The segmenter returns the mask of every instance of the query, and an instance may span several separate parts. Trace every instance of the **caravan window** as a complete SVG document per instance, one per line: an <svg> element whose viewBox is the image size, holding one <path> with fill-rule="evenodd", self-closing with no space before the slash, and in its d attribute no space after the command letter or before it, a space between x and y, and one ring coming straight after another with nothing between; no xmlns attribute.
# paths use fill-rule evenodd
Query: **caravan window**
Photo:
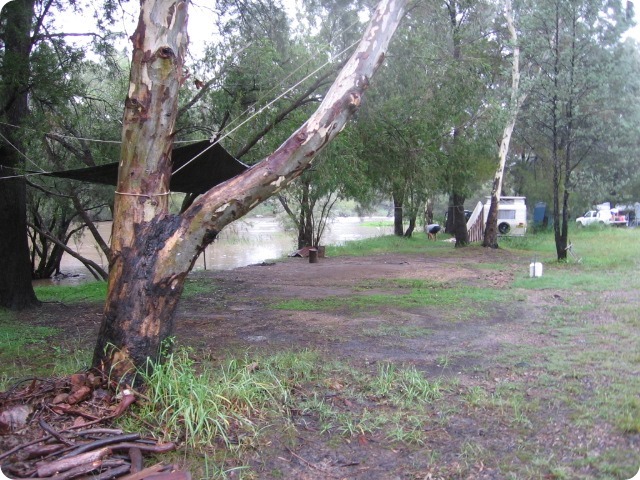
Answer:
<svg viewBox="0 0 640 480"><path fill-rule="evenodd" d="M516 211L511 209L500 209L498 212L498 219L501 220L515 220L516 216Z"/></svg>

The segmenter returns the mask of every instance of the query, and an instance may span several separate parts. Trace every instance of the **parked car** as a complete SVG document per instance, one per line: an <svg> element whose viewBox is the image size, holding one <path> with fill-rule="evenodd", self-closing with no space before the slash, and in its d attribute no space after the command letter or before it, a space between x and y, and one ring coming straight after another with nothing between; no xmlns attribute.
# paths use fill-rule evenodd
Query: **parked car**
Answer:
<svg viewBox="0 0 640 480"><path fill-rule="evenodd" d="M470 210L464 210L465 220L468 221L472 214L472 211ZM444 214L445 223L446 223L448 216L448 209Z"/></svg>
<svg viewBox="0 0 640 480"><path fill-rule="evenodd" d="M587 226L595 224L617 226L627 226L627 220L625 216L621 214L615 209L601 208L597 210L589 210L582 216L576 219L577 226Z"/></svg>

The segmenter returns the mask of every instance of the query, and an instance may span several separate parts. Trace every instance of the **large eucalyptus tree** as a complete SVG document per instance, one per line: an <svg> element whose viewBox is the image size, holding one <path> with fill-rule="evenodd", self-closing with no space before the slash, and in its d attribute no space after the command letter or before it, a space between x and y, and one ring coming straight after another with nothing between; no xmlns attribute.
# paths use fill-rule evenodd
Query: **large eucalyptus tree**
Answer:
<svg viewBox="0 0 640 480"><path fill-rule="evenodd" d="M264 200L277 193L312 164L314 158L340 131L357 108L373 74L382 63L387 46L402 16L405 0L383 0L374 13L361 42L315 113L274 152L245 173L210 190L197 199L180 215L172 215L168 208L169 181L171 172L170 157L176 118L178 93L183 80L188 2L169 0L143 0L137 29L132 37L133 51L129 90L126 98L121 156L115 205L111 263L106 305L92 364L107 369L115 376L126 379L151 358L158 358L162 342L173 332L173 316L187 276L198 256L224 226L242 216Z"/></svg>

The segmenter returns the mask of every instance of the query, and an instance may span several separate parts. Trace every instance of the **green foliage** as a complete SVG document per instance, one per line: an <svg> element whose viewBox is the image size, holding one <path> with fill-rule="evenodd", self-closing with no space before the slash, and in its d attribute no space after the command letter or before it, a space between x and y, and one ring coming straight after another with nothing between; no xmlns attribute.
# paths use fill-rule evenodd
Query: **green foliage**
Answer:
<svg viewBox="0 0 640 480"><path fill-rule="evenodd" d="M514 157L513 180L520 194L557 206L557 211L549 213L560 220L565 212L574 217L596 204L607 201L624 203L635 200L633 191L638 182L638 172L630 166L634 161L638 143L636 119L640 113L637 102L639 57L636 48L621 43L621 34L630 25L623 4L597 0L585 0L571 3L550 1L525 2L521 7L523 57L535 58L541 70L525 79L525 87L529 93L517 132L520 144L518 158ZM562 249L566 238L560 224L558 243Z"/></svg>

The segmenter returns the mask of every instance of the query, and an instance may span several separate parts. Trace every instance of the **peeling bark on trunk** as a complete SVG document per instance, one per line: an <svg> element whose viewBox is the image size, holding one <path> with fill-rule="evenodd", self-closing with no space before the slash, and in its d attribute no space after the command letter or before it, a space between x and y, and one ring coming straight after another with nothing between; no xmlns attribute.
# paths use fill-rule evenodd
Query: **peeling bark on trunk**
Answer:
<svg viewBox="0 0 640 480"><path fill-rule="evenodd" d="M106 305L93 360L94 366L101 366L119 378L131 378L137 367L144 367L148 357L157 358L162 342L171 332L173 314L182 290L186 270L169 278L156 276L157 265L163 262L174 262L163 251L166 239L174 233L178 224L177 219L170 216L168 206L171 171L170 155L173 143L173 132L177 111L177 102L187 42L187 2L171 0L147 0L142 2L137 29L132 37L133 49L129 91L125 103L121 157L114 210L112 252Z"/></svg>
<svg viewBox="0 0 640 480"><path fill-rule="evenodd" d="M171 134L177 110L176 101L186 41L186 3L172 0L143 0L138 28L133 38L134 46L130 89L126 104L122 152L115 212L109 290L99 337L94 354L93 365L110 371L113 376L129 381L135 368L144 367L148 358L157 359L163 342L173 332L173 317L187 274L200 254L224 226L241 217L264 200L277 193L310 166L314 156L338 134L358 107L372 75L383 62L386 48L402 16L406 0L383 0L377 8L358 48L342 70L317 111L270 156L244 173L206 192L179 216L168 214L167 201L170 173L169 155L172 139Z"/></svg>

